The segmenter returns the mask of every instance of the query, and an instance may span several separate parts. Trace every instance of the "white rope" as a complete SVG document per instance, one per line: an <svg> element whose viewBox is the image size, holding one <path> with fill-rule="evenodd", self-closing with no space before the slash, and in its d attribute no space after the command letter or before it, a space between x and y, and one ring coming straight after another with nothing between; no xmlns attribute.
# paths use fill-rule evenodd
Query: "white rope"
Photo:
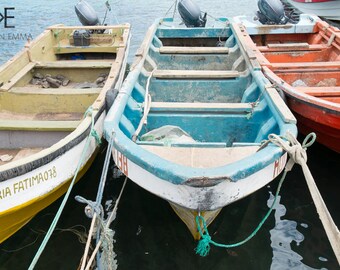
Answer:
<svg viewBox="0 0 340 270"><path fill-rule="evenodd" d="M105 222L106 224L100 239L97 244L89 260L85 269L85 270L89 270L96 255L100 247L104 240L106 232L107 231L109 230L109 227L113 220L115 216L118 206L120 200L125 187L127 181L127 177L126 177L123 184L122 188L118 197L115 204L114 208L106 222Z"/></svg>
<svg viewBox="0 0 340 270"><path fill-rule="evenodd" d="M319 191L311 173L307 165L307 158L306 147L302 146L292 134L288 132L287 137L288 141L283 140L283 139L276 135L272 134L269 136L269 140L273 143L283 148L290 156L290 160L288 161L287 166L293 166L294 162L299 164L302 168L308 187L318 213L320 219L323 225L331 245L340 266L340 234L338 229L332 218L322 197ZM292 164L288 164L289 162ZM291 143L292 145L288 144Z"/></svg>
<svg viewBox="0 0 340 270"><path fill-rule="evenodd" d="M143 125L147 123L147 117L150 111L151 105L151 96L149 93L149 89L150 81L152 77L154 72L157 69L154 69L151 73L147 80L146 87L145 97L144 108L144 113L136 130L132 138L133 141L136 141L139 134L143 126Z"/></svg>

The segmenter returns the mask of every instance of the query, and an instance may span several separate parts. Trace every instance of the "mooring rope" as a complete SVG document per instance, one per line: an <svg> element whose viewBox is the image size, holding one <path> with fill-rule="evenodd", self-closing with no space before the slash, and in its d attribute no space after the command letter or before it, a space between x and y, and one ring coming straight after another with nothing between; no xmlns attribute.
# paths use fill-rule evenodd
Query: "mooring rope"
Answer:
<svg viewBox="0 0 340 270"><path fill-rule="evenodd" d="M76 196L75 199L79 202L88 204L86 208L85 207L85 212L88 217L92 218L91 226L85 248L81 268L79 269L84 270L86 262L91 240L93 233L97 216L101 219L103 219L103 209L101 203L105 185L107 177L108 168L109 168L110 159L112 151L113 143L115 136L114 131L111 135L108 145L104 162L103 168L95 202L86 199L80 196Z"/></svg>
<svg viewBox="0 0 340 270"><path fill-rule="evenodd" d="M85 156L90 144L90 139L92 136L95 137L97 143L98 142L98 138L100 139L98 135L94 130L94 115L92 107L90 107L86 112L84 117L87 117L90 113L91 117L91 130L89 135L87 136L84 148L83 149L80 160L79 160L72 180L67 191L59 208L43 240L29 267L29 270L33 270L40 257L50 238L57 224L68 199L83 162L84 162Z"/></svg>
<svg viewBox="0 0 340 270"><path fill-rule="evenodd" d="M307 159L306 148L313 144L316 138L316 134L312 133L307 136L303 142L302 146L291 133L287 132L286 137L282 138L274 134L270 134L268 138L270 142L271 142L283 148L289 154L290 158L287 163L278 185L273 202L270 208L267 213L252 233L248 237L243 240L233 244L221 244L216 242L212 240L207 228L205 219L201 216L196 216L196 222L197 228L200 234L201 238L196 248L196 253L203 257L208 255L210 250L210 244L223 248L231 248L240 246L244 244L254 237L261 228L267 219L270 215L274 207L282 185L288 172L290 171L295 163L301 164L303 162L305 163ZM199 222L202 222L204 232L203 234L201 226Z"/></svg>
<svg viewBox="0 0 340 270"><path fill-rule="evenodd" d="M112 231L109 227L112 222L114 219L118 206L120 200L127 182L127 177L126 177L119 195L116 201L114 208L111 213L107 220L101 223L102 227L102 231L100 239L97 243L97 244L89 260L85 269L85 270L89 270L98 251L101 246L104 245L104 246L111 245L113 240L112 239L112 235L113 237ZM103 254L108 256L107 260L109 261L113 258L108 258L111 257L110 254ZM105 262L105 259L101 260Z"/></svg>

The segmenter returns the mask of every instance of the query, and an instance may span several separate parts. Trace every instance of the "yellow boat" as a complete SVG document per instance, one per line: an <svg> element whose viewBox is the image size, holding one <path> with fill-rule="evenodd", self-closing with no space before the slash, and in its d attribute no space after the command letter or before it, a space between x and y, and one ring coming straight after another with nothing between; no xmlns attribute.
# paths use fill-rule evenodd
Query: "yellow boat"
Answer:
<svg viewBox="0 0 340 270"><path fill-rule="evenodd" d="M78 161L82 161L77 180L86 172L95 157L99 147L98 140L103 134L103 122L106 114L105 107L105 98L108 93L112 93L114 88L120 85L124 76L130 37L130 24L124 24L113 26L83 26L75 27L59 25L50 27L33 41L27 43L24 49L0 68L0 244L23 226L40 211L65 193L77 170ZM91 142L82 155L88 135ZM89 133L98 134L97 138Z"/></svg>

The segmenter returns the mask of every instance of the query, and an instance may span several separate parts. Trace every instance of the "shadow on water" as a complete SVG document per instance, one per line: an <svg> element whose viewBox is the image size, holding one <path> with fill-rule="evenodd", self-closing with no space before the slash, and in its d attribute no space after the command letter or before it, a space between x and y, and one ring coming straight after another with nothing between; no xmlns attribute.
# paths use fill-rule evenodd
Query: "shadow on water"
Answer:
<svg viewBox="0 0 340 270"><path fill-rule="evenodd" d="M195 254L196 243L185 226L174 213L168 203L145 191L129 180L119 205L118 214L112 226L115 232L114 250L117 255L118 269L122 270L129 269L227 269L338 269L337 263L313 204L300 168L296 165L285 180L274 212L254 238L243 246L227 250L212 246L210 253L207 257L203 258ZM104 158L104 153L98 157L90 170L74 189L64 212L51 239L38 263L36 269L77 269L84 249L84 236L90 225L90 221L84 214L84 206L74 201L74 196L79 194L89 199L95 198ZM244 199L224 208L209 230L213 240L222 243L233 243L242 240L251 233L266 213L275 193L279 178L270 184ZM60 204L59 200L41 213L16 234L0 246L0 269L27 269L44 236ZM309 158L308 163L336 223L340 225L340 216L336 208L338 200L337 194L340 177L338 167L340 163L340 156L316 143L308 150ZM112 179L112 164L108 177L108 184L105 190L105 201L115 201L125 178Z"/></svg>

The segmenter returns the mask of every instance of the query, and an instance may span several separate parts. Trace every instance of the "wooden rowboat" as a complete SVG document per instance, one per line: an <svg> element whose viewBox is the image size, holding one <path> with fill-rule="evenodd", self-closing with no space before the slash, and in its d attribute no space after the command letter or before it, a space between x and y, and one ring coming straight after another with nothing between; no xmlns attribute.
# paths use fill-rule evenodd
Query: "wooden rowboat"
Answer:
<svg viewBox="0 0 340 270"><path fill-rule="evenodd" d="M222 208L254 192L265 185L277 176L285 166L286 154L278 147L271 144L261 149L261 141L267 139L270 133L284 135L288 130L296 135L295 119L277 93L260 71L252 70L226 20L217 21L215 26L200 28L184 28L171 19L158 20L150 27L131 70L106 118L104 126L105 137L113 143L113 159L122 172L138 185L169 202L175 211L188 227L195 239L199 239L195 218L200 213L209 225Z"/></svg>
<svg viewBox="0 0 340 270"><path fill-rule="evenodd" d="M285 94L286 102L297 118L299 131L305 135L311 132L316 132L318 141L333 150L340 153L340 30L310 16L309 27L301 28L295 27L295 33L285 32L284 28L275 33L270 33L270 26L257 26L256 29L244 19L241 25L235 25L235 30L242 35L241 43L251 52L252 56L258 60L263 69L264 73L277 88Z"/></svg>
<svg viewBox="0 0 340 270"><path fill-rule="evenodd" d="M93 161L100 147L92 135L86 151L82 154L87 138L92 131L101 137L103 133L103 123L105 116L105 96L108 91L123 80L127 55L130 25L117 26L73 27L58 25L49 28L33 41L28 43L24 49L0 68L0 215L0 242L4 241L22 227L36 214L65 193L77 170L77 164L81 161L77 180L84 174ZM74 31L82 36L78 41Z"/></svg>

